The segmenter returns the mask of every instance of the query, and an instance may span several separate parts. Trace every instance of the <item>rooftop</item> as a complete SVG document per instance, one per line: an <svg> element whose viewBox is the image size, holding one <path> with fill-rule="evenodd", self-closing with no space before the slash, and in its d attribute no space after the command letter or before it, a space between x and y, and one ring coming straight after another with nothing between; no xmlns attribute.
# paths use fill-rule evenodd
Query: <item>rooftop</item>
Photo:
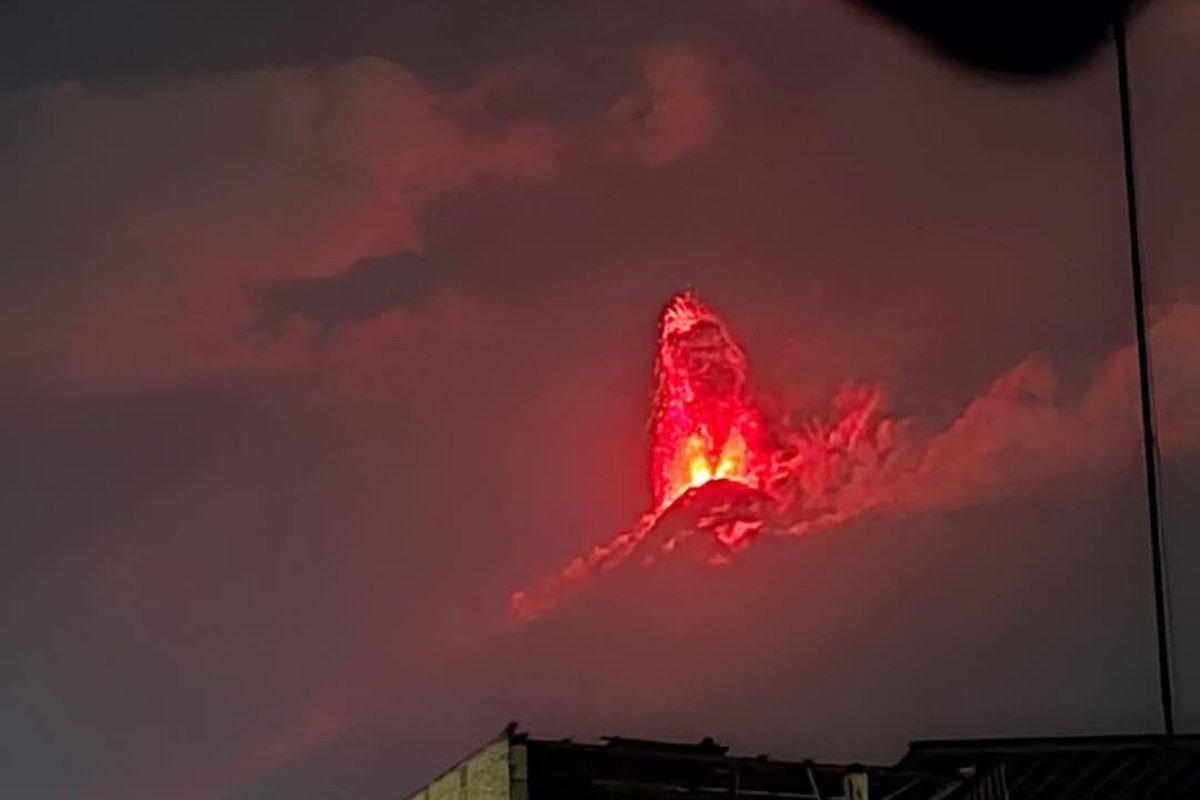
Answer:
<svg viewBox="0 0 1200 800"><path fill-rule="evenodd" d="M419 798L439 796L449 787L467 800L504 796L522 800L700 800L710 798L789 798L793 800L1126 800L1137 798L1192 800L1200 796L1200 735L1169 738L1155 736L919 741L911 744L906 755L894 765L831 764L728 754L728 748L708 737L694 744L610 736L591 743L534 738L510 726L502 736L435 781ZM497 784L509 787L503 795L491 794Z"/></svg>

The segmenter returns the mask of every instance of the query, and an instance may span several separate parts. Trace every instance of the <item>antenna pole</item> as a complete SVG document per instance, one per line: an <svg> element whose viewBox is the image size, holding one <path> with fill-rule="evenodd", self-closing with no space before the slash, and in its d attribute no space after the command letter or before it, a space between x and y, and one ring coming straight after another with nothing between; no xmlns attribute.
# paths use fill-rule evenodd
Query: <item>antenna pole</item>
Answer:
<svg viewBox="0 0 1200 800"><path fill-rule="evenodd" d="M1130 94L1126 45L1125 22L1123 17L1116 20L1115 38L1120 106L1133 304L1145 470L1157 637L1158 678L1164 734L1169 737L1174 736L1174 721L1167 607L1167 594L1159 490L1159 470L1145 310L1143 273L1141 260L1134 164Z"/></svg>

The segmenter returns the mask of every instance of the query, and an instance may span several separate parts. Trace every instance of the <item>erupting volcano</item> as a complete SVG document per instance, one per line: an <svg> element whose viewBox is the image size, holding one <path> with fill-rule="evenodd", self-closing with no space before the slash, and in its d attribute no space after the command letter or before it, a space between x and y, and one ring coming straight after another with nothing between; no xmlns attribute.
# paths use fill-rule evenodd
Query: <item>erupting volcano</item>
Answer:
<svg viewBox="0 0 1200 800"><path fill-rule="evenodd" d="M769 448L761 414L748 397L748 369L745 354L716 314L691 293L676 295L661 315L655 371L656 385L652 422L651 481L655 510L662 512L687 491L719 478L760 489L768 471Z"/></svg>
<svg viewBox="0 0 1200 800"><path fill-rule="evenodd" d="M878 394L869 389L844 390L835 403L836 421L830 424L810 419L799 429L791 429L785 420L771 426L752 397L747 356L718 314L689 291L675 296L663 310L659 322L651 428L650 473L653 506L633 528L595 547L540 584L513 594L510 608L517 617L530 620L555 604L570 587L594 572L606 572L640 549L643 564L671 551L698 533L707 534L713 548L709 560L721 564L767 529L783 534L801 533L846 515L845 491L865 463L877 464L890 448L890 421L877 419Z"/></svg>

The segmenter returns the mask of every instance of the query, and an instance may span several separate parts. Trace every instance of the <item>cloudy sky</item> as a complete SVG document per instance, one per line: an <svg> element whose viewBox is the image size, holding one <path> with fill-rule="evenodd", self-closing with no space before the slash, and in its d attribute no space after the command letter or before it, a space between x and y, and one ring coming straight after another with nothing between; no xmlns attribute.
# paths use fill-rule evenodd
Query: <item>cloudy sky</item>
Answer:
<svg viewBox="0 0 1200 800"><path fill-rule="evenodd" d="M1159 724L1146 510L1130 348L1132 326L1114 53L1105 45L1076 70L1040 80L997 79L938 57L905 30L846 2L395 2L162 4L130 0L105 9L15 2L3 23L0 86L0 417L0 794L50 798L319 796L323 790L395 795L516 719L541 736L717 737L744 751L857 760L892 760L911 738L1152 732ZM531 626L507 618L507 595L630 524L648 504L646 430L655 320L665 299L690 286L721 310L749 352L763 404L779 415L821 415L845 384L874 386L923 458L912 496L805 537L767 541L724 569L683 559L612 572ZM1200 497L1200 424L1192 398L1200 389L1200 14L1190 0L1151 0L1132 23L1130 49L1162 465L1178 719L1182 730L1200 729Z"/></svg>

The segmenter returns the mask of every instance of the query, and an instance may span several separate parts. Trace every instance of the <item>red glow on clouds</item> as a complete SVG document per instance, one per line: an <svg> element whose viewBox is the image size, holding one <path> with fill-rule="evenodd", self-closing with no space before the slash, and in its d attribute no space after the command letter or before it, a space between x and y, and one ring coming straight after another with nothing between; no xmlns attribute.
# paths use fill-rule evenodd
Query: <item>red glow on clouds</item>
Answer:
<svg viewBox="0 0 1200 800"><path fill-rule="evenodd" d="M574 586L591 575L613 569L638 550L643 564L673 551L699 533L709 537L711 563L724 563L766 529L779 534L798 534L845 519L871 506L875 499L861 488L890 452L892 422L878 417L879 393L862 387L844 390L835 401L833 420L807 419L798 428L788 419L770 424L752 397L748 357L718 314L689 291L673 297L660 316L651 425L650 474L653 506L631 529L597 545L539 584L511 595L511 611L520 619L531 619L551 608Z"/></svg>
<svg viewBox="0 0 1200 800"><path fill-rule="evenodd" d="M1091 480L1125 466L1133 456L1134 352L1129 345L1115 350L1095 371L1081 391L1071 396L1061 390L1062 378L1046 356L1030 356L1002 374L964 405L959 415L940 430L883 416L881 393L872 386L844 385L823 414L769 413L755 399L747 356L719 315L689 292L672 298L660 318L650 449L651 507L631 528L589 549L552 575L511 596L511 611L518 619L531 619L553 607L588 579L630 561L644 565L685 548L713 563L726 563L764 536L793 536L836 526L866 515L913 515L964 508L1018 492L1039 491L1048 479ZM1194 304L1179 304L1167 310L1150 332L1157 357L1173 367L1157 390L1162 405L1177 412L1165 414L1163 446L1173 451L1200 443L1200 427L1187 422L1200 377L1200 316Z"/></svg>

